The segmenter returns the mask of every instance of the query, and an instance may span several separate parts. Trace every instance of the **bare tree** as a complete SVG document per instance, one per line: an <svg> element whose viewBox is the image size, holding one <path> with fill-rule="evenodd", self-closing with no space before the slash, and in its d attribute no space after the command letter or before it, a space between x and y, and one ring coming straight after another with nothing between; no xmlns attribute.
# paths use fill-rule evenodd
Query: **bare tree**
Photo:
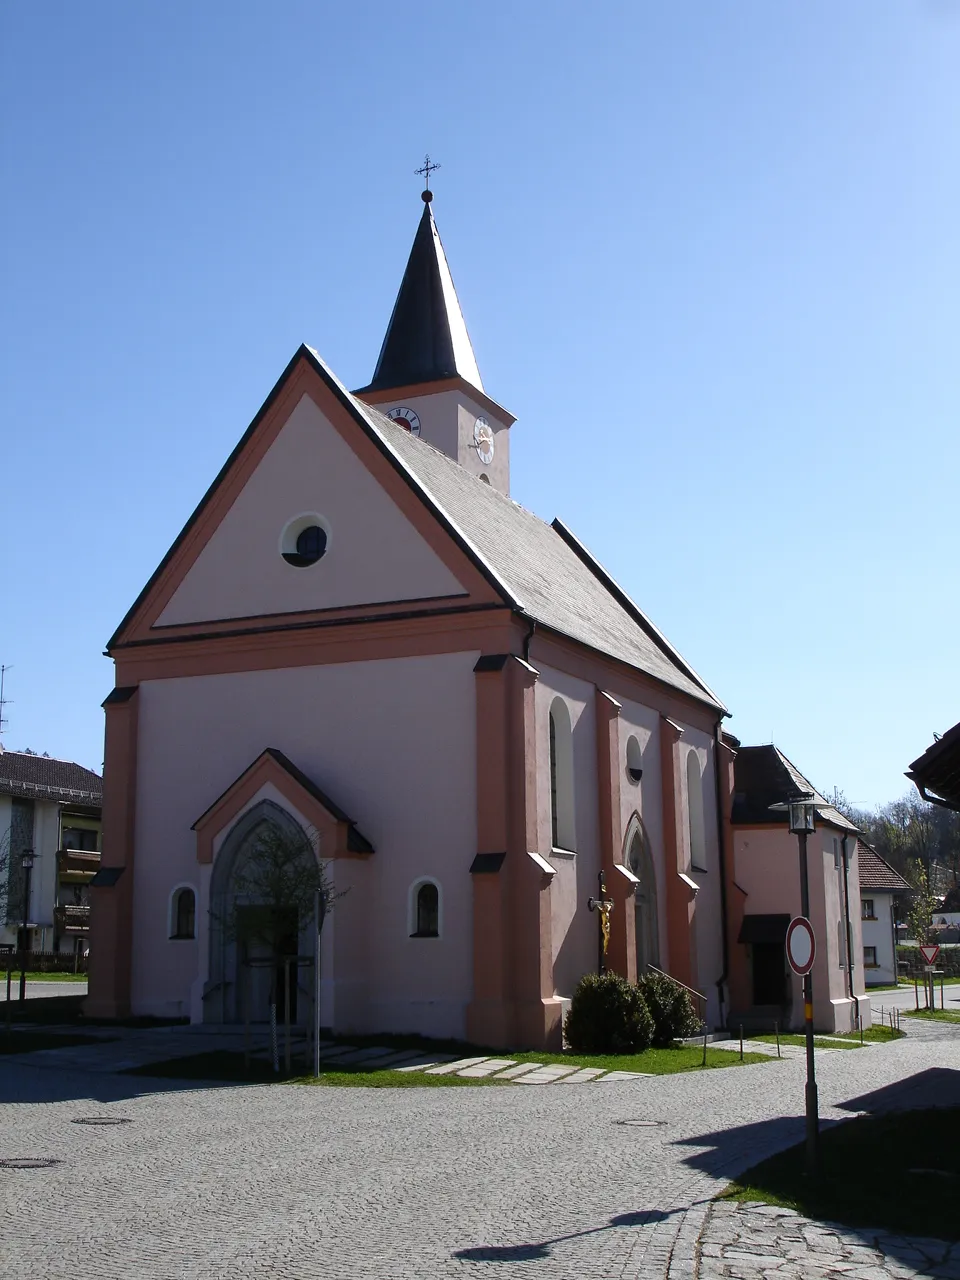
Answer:
<svg viewBox="0 0 960 1280"><path fill-rule="evenodd" d="M248 949L262 949L271 972L270 995L272 1029L276 1026L280 979L282 975L288 1061L290 1038L290 970L297 960L298 934L302 921L316 917L318 957L319 937L325 917L348 889L336 890L320 857L318 835L314 829L284 828L267 820L258 829L233 875L231 903L221 923L226 936ZM274 1070L278 1069L276 1040L273 1036Z"/></svg>

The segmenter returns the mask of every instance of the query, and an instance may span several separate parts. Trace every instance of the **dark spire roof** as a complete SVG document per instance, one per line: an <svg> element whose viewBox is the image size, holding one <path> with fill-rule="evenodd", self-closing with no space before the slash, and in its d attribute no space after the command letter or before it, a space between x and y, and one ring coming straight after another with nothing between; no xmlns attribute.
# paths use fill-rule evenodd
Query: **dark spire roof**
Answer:
<svg viewBox="0 0 960 1280"><path fill-rule="evenodd" d="M432 192L424 191L424 208L372 381L364 390L371 391L407 386L459 376L483 392L480 375L431 208Z"/></svg>

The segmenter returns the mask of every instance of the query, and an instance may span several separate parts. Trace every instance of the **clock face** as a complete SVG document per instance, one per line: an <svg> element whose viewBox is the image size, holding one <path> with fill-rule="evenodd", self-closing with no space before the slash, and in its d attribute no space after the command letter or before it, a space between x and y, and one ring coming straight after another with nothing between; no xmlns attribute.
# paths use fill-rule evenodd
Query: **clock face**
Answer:
<svg viewBox="0 0 960 1280"><path fill-rule="evenodd" d="M487 420L483 417L477 417L474 432L474 442L481 462L488 465L493 461L495 449L494 433Z"/></svg>
<svg viewBox="0 0 960 1280"><path fill-rule="evenodd" d="M400 406L389 411L388 416L391 420L406 428L413 435L419 437L421 433L421 424L418 415L408 407Z"/></svg>

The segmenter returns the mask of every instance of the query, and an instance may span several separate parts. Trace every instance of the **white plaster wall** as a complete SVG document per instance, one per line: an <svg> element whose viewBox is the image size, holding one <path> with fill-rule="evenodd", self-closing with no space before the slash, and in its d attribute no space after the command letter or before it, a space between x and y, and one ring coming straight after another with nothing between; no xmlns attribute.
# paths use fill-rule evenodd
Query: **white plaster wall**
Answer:
<svg viewBox="0 0 960 1280"><path fill-rule="evenodd" d="M893 895L874 891L863 893L862 897L871 898L874 904L875 920L861 920L862 943L861 956L863 947L872 946L876 948L877 968L864 969L865 982L870 986L885 985L895 982L897 978L896 962L893 937Z"/></svg>
<svg viewBox="0 0 960 1280"><path fill-rule="evenodd" d="M588 971L596 972L598 957L598 918L587 907L588 897L597 895L600 866L595 698L595 686L551 668L539 667L540 675L534 690L537 725L538 829L539 851L557 871L550 885L555 995L568 998L580 977ZM575 806L576 852L572 855L552 850L549 738L549 709L556 696L562 697L569 712L572 730Z"/></svg>
<svg viewBox="0 0 960 1280"><path fill-rule="evenodd" d="M0 914L0 944L16 943L16 925L7 925L5 917L10 908L8 901L10 868L5 860L0 869L0 879L2 883L0 890L0 905L6 909ZM4 858L8 857L9 841L11 825L11 806L10 797L0 794L0 851L4 851Z"/></svg>
<svg viewBox="0 0 960 1280"><path fill-rule="evenodd" d="M681 783L684 800L684 829L682 835L686 853L687 873L699 886L694 911L697 964L696 985L707 998L707 1017L709 1025L718 1025L720 1017L720 995L716 985L723 972L722 907L720 884L718 807L716 798L715 741L712 735L685 724L681 747ZM695 751L700 765L705 862L702 868L692 867L690 844L689 804L687 792L687 756Z"/></svg>
<svg viewBox="0 0 960 1280"><path fill-rule="evenodd" d="M39 927L41 932L34 943L39 949L53 949L53 912L56 895L57 879L57 853L59 846L59 804L52 802L37 801L34 810L34 845L35 861L31 877L31 918Z"/></svg>
<svg viewBox="0 0 960 1280"><path fill-rule="evenodd" d="M845 972L839 965L838 924L842 919L841 872L834 867L833 831L818 831L808 839L808 870L810 898L810 917L816 938L817 952L812 974L816 1026L818 1030L849 1030L854 1026L855 1004L847 995ZM747 892L746 914L788 914L793 917L801 914L798 838L785 828L743 827L734 830L735 881ZM851 919L855 957L860 937L855 916L860 908L855 893L857 878L856 860L850 860ZM802 1021L802 982L798 976L791 973L794 1020ZM862 993L862 966L857 963L854 970L854 994ZM870 1025L868 1001L861 1009L865 1027ZM730 946L743 946L731 937Z"/></svg>
<svg viewBox="0 0 960 1280"><path fill-rule="evenodd" d="M659 734L660 712L634 702L623 699L620 717L621 813L621 828L625 840L634 812L640 816L649 839L656 880L658 927L661 961L666 968L668 930L666 906L666 869L664 852L660 738ZM635 735L641 748L642 776L639 783L634 783L627 772L627 741ZM629 850L623 847L620 858L626 863Z"/></svg>
<svg viewBox="0 0 960 1280"><path fill-rule="evenodd" d="M509 494L509 428L465 392L455 389L415 396L400 396L395 401L383 402L374 407L388 416L399 407L414 409L421 421L420 438L447 454L472 474L486 476L493 487ZM486 419L494 433L494 459L485 465L479 458L474 443L475 422L480 415Z"/></svg>
<svg viewBox="0 0 960 1280"><path fill-rule="evenodd" d="M395 505L310 398L304 394L255 471L159 617L160 625L459 594L465 589ZM325 556L316 564L302 569L286 564L280 553L281 532L292 518L315 511L329 524L330 538Z"/></svg>
<svg viewBox="0 0 960 1280"><path fill-rule="evenodd" d="M334 908L338 947L352 945L363 974L351 988L344 973L336 974L336 1026L346 1030L392 1030L463 1036L464 1010L472 995L472 890L469 867L476 852L475 653L147 682L140 686L134 925L133 1004L135 1012L166 1014L189 1008L203 944L170 943L167 932L169 893L181 881L204 884L210 869L198 868L193 823L268 745L280 749L352 817L377 850L369 859L337 862L336 883L351 890ZM410 940L406 924L409 882L422 875L434 876L443 886L445 935L438 941Z"/></svg>

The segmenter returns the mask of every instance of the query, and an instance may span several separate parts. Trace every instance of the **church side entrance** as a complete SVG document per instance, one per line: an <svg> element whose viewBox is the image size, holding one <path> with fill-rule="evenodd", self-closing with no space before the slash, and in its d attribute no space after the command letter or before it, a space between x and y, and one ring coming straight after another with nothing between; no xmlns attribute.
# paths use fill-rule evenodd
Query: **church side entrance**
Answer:
<svg viewBox="0 0 960 1280"><path fill-rule="evenodd" d="M656 877L648 838L640 820L635 818L632 834L628 838L627 865L639 881L635 888L635 934L637 971L638 977L646 972L650 965L660 967L659 931Z"/></svg>

